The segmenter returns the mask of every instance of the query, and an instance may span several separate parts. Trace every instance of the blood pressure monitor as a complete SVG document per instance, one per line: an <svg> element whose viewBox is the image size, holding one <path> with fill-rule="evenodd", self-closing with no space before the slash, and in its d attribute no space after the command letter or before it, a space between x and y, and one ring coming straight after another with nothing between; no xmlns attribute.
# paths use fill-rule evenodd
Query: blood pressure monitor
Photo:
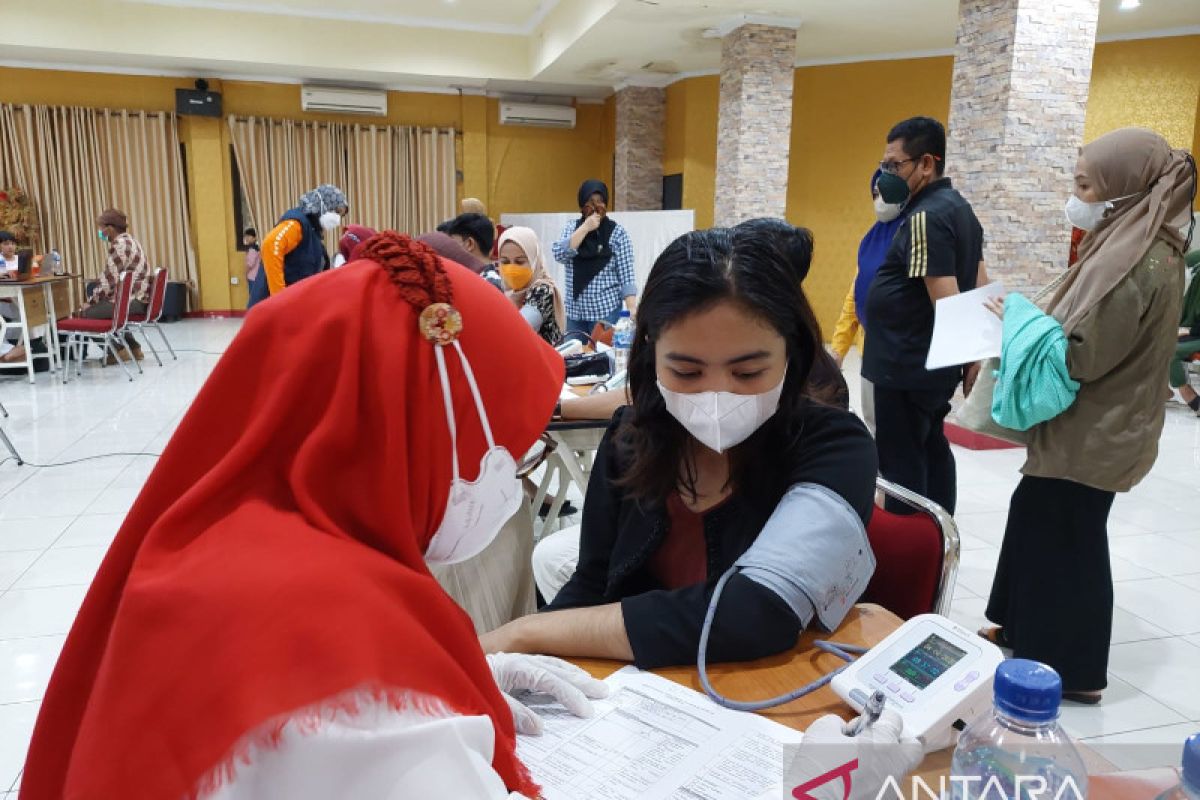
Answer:
<svg viewBox="0 0 1200 800"><path fill-rule="evenodd" d="M955 731L991 707L994 670L1006 658L998 647L940 615L926 614L911 619L832 679L833 690L858 712L862 711L869 697L876 691L882 691L886 697L885 707L895 709L903 719L905 734L919 738L926 753L948 747L954 740Z"/></svg>

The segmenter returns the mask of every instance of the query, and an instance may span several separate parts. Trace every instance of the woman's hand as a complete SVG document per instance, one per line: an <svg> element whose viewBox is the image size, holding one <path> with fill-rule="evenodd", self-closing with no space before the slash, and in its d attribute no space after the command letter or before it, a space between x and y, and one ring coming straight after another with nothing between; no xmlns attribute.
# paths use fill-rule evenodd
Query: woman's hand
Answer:
<svg viewBox="0 0 1200 800"><path fill-rule="evenodd" d="M530 694L545 694L551 696L573 714L584 718L592 716L593 711L590 700L605 698L609 692L607 684L592 677L584 670L560 659L547 656L506 653L490 653L486 657L498 687L504 695L513 714L515 727L520 734L537 735L542 732L542 723L537 714L522 703L520 697Z"/></svg>
<svg viewBox="0 0 1200 800"><path fill-rule="evenodd" d="M990 297L984 301L985 307L995 315L1002 320L1004 315L1004 299L997 297Z"/></svg>

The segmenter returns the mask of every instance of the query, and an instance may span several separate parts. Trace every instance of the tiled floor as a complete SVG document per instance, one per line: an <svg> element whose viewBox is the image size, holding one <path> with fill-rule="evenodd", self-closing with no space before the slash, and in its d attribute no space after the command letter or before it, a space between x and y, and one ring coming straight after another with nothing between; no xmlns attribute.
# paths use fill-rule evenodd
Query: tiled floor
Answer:
<svg viewBox="0 0 1200 800"><path fill-rule="evenodd" d="M1065 726L1124 768L1175 763L1184 736L1200 730L1200 421L1182 408L1170 408L1155 472L1133 492L1117 499L1110 524L1117 604L1108 689L1102 706L1065 708ZM50 672L94 571L154 463L154 458L127 455L49 469L0 464L0 800L17 786L28 738ZM40 464L110 451L159 453L217 358L198 351L220 352L239 327L235 321L186 321L167 327L180 358L161 369L148 360L145 376L130 384L118 370L89 367L82 379L63 386L41 375L35 387L20 379L0 378L0 398L13 416L1 422L26 458ZM958 449L962 561L952 616L972 628L980 624L1005 524L1008 499L1018 480L1021 451L974 452ZM1132 742L1158 745L1143 749L1110 747ZM852 354L847 370L852 381L856 363Z"/></svg>

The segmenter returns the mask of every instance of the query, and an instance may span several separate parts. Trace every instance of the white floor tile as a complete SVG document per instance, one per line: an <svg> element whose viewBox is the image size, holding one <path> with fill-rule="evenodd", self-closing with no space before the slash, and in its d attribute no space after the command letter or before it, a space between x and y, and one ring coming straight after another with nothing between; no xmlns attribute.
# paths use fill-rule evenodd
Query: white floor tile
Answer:
<svg viewBox="0 0 1200 800"><path fill-rule="evenodd" d="M0 597L0 640L36 636L58 635L68 633L86 593L87 587L81 585L25 590L10 590Z"/></svg>
<svg viewBox="0 0 1200 800"><path fill-rule="evenodd" d="M126 514L87 514L79 517L68 526L62 535L54 544L54 548L81 547L109 547L124 520Z"/></svg>
<svg viewBox="0 0 1200 800"><path fill-rule="evenodd" d="M5 496L0 506L0 524L13 520L51 517L76 516L84 511L99 495L101 489L92 489L57 491L52 489L42 490L30 489L24 484Z"/></svg>
<svg viewBox="0 0 1200 800"><path fill-rule="evenodd" d="M985 543L994 547L999 547L1002 543L1008 516L1007 510L1002 511L961 513L956 514L955 521L959 528L961 536Z"/></svg>
<svg viewBox="0 0 1200 800"><path fill-rule="evenodd" d="M1169 632L1139 617L1120 607L1115 607L1113 611L1113 622L1111 644L1119 644L1128 642L1143 641L1148 639L1165 638L1171 636Z"/></svg>
<svg viewBox="0 0 1200 800"><path fill-rule="evenodd" d="M991 623L987 621L984 613L987 603L986 598L965 598L960 600L956 598L951 607L950 618L955 622L972 631L976 631L984 627L990 627Z"/></svg>
<svg viewBox="0 0 1200 800"><path fill-rule="evenodd" d="M23 520L11 520L0 522L0 552L6 552L24 550L43 550L55 542L72 521L69 517L45 517Z"/></svg>
<svg viewBox="0 0 1200 800"><path fill-rule="evenodd" d="M11 786L15 783L23 767L28 745L37 716L40 702L24 702L0 706L0 785Z"/></svg>
<svg viewBox="0 0 1200 800"><path fill-rule="evenodd" d="M1184 740L1197 731L1193 723L1183 723L1152 728L1083 740L1084 744L1115 765L1121 770L1133 770L1166 767L1178 768Z"/></svg>
<svg viewBox="0 0 1200 800"><path fill-rule="evenodd" d="M1194 573L1185 575L1176 575L1171 579L1195 591L1200 592L1200 573Z"/></svg>
<svg viewBox="0 0 1200 800"><path fill-rule="evenodd" d="M41 554L36 551L15 551L0 553L0 593L12 587L17 581L36 561Z"/></svg>
<svg viewBox="0 0 1200 800"><path fill-rule="evenodd" d="M13 586L14 589L29 589L76 585L89 585L107 550L107 546L84 546L86 547L52 548L41 555Z"/></svg>
<svg viewBox="0 0 1200 800"><path fill-rule="evenodd" d="M86 509L86 514L110 514L115 513L124 514L131 508L141 490L141 486L136 487L116 488L105 489Z"/></svg>
<svg viewBox="0 0 1200 800"><path fill-rule="evenodd" d="M1200 593L1168 578L1154 578L1156 579L1124 581L1114 584L1116 606L1124 609L1135 615L1151 621L1173 635L1186 635L1200 632Z"/></svg>
<svg viewBox="0 0 1200 800"><path fill-rule="evenodd" d="M1109 682L1100 705L1088 706L1071 703L1063 703L1060 721L1069 734L1076 738L1086 738L1124 733L1142 729L1183 723L1189 721L1185 717L1124 681L1110 675Z"/></svg>
<svg viewBox="0 0 1200 800"><path fill-rule="evenodd" d="M999 553L998 548L989 546L976 549L966 550L961 553L957 582L982 598L990 594Z"/></svg>
<svg viewBox="0 0 1200 800"><path fill-rule="evenodd" d="M0 640L0 704L40 700L44 695L46 687L65 640L65 636L49 636L7 640Z"/></svg>
<svg viewBox="0 0 1200 800"><path fill-rule="evenodd" d="M1109 672L1134 686L1189 719L1200 720L1200 648L1181 638L1170 638L1115 645L1111 648Z"/></svg>
<svg viewBox="0 0 1200 800"><path fill-rule="evenodd" d="M1110 541L1110 550L1113 554L1126 559L1136 565L1156 573L1169 576L1200 572L1200 546L1189 545L1163 534L1148 534L1144 536L1121 537Z"/></svg>
<svg viewBox="0 0 1200 800"><path fill-rule="evenodd" d="M1120 556L1110 555L1110 566L1113 581L1140 580L1161 577L1159 574L1136 564ZM1110 540L1110 544L1122 540Z"/></svg>

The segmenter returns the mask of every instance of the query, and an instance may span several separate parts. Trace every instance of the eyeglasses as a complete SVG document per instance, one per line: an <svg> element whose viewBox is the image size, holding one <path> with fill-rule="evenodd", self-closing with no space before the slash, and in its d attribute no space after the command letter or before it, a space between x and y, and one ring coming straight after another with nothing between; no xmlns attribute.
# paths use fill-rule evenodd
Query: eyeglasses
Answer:
<svg viewBox="0 0 1200 800"><path fill-rule="evenodd" d="M892 174L898 174L900 167L905 164L919 160L915 158L909 158L898 161L881 161L879 164L879 168L882 172Z"/></svg>

